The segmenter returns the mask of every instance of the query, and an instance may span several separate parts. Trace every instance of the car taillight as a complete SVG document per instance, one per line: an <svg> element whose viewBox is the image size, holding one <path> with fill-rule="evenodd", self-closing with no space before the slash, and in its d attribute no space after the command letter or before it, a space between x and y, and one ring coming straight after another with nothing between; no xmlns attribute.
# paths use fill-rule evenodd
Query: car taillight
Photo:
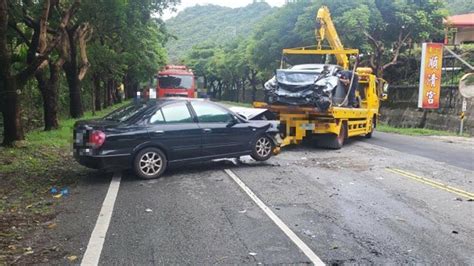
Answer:
<svg viewBox="0 0 474 266"><path fill-rule="evenodd" d="M93 131L92 131L89 137L89 142L92 146L94 148L98 148L102 146L104 144L106 137L105 133L101 131L97 130Z"/></svg>

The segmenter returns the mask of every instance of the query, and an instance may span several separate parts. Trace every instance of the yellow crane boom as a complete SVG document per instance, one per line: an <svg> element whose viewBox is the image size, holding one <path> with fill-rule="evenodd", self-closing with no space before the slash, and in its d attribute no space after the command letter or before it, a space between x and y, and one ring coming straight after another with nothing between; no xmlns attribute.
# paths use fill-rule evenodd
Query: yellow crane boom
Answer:
<svg viewBox="0 0 474 266"><path fill-rule="evenodd" d="M359 49L345 49L340 39L336 29L331 18L331 15L328 7L323 6L317 11L316 22L317 26L315 30L316 41L317 41L316 49L310 49L316 46L306 47L302 47L287 49L283 49L283 54L288 55L335 55L338 64L345 69L349 69L349 60L348 55L359 55ZM324 40L327 40L331 48L332 49L324 49L322 44Z"/></svg>
<svg viewBox="0 0 474 266"><path fill-rule="evenodd" d="M344 51L344 47L340 39L336 29L331 18L331 15L328 7L323 6L318 10L316 19L317 25L315 32L317 42L317 49L322 51L322 42L327 38L330 45L333 50L337 50ZM345 69L349 69L349 60L347 54L335 54L336 60L337 58L337 63Z"/></svg>

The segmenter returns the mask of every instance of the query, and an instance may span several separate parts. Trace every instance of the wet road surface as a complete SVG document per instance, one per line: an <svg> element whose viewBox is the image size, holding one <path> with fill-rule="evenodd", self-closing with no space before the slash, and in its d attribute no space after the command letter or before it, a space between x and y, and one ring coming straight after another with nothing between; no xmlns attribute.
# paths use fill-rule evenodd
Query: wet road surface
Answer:
<svg viewBox="0 0 474 266"><path fill-rule="evenodd" d="M200 264L267 264L312 263L311 259L299 247L224 169L228 169L315 254L326 264L373 263L474 264L474 222L474 177L472 167L473 148L468 145L434 138L429 140L381 133L371 140L359 139L350 141L342 150L336 151L318 149L310 146L287 147L280 155L264 163L256 163L246 157L236 164L230 161L214 162L170 170L163 178L150 181L137 180L130 172L123 174L98 264L107 265ZM59 242L67 233L68 241L60 246L82 260L108 188L111 175L97 174L83 181L72 196L74 198L60 215L56 235ZM454 154L461 154L458 159L453 159ZM441 152L448 156L436 155Z"/></svg>

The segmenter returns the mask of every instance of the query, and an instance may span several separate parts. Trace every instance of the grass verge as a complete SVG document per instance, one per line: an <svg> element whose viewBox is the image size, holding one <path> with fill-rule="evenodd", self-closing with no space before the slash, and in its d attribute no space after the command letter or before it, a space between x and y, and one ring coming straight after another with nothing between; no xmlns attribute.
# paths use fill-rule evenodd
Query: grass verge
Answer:
<svg viewBox="0 0 474 266"><path fill-rule="evenodd" d="M37 130L27 133L25 141L15 148L0 147L0 261L0 265L17 263L24 264L41 262L41 254L32 253L33 248L25 244L32 241L28 239L35 229L49 227L48 222L55 218L55 207L62 201L52 196L50 190L54 187L59 190L73 186L82 175L87 174L87 171L75 162L72 157L72 132L75 119L60 120L60 129L46 132L41 130ZM125 102L96 113L87 112L80 120L100 117L129 102Z"/></svg>
<svg viewBox="0 0 474 266"><path fill-rule="evenodd" d="M390 126L386 124L378 124L377 127L377 131L389 133L393 133L412 136L460 136L457 133L449 131L437 130L421 128L403 128ZM470 136L466 134L462 135L465 137L469 137Z"/></svg>

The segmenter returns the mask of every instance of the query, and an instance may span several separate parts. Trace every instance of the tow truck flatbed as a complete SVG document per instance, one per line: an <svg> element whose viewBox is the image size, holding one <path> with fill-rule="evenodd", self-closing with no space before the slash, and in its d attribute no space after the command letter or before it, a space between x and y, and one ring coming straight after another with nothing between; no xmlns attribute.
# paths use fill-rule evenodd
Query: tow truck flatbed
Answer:
<svg viewBox="0 0 474 266"><path fill-rule="evenodd" d="M264 102L254 102L254 108L263 108L275 113L296 114L303 114L311 116L325 117L338 119L347 118L366 118L368 113L368 109L356 108L342 107L338 106L334 106L330 108L326 111L320 111L317 107L299 106L283 105L273 104L271 105Z"/></svg>

